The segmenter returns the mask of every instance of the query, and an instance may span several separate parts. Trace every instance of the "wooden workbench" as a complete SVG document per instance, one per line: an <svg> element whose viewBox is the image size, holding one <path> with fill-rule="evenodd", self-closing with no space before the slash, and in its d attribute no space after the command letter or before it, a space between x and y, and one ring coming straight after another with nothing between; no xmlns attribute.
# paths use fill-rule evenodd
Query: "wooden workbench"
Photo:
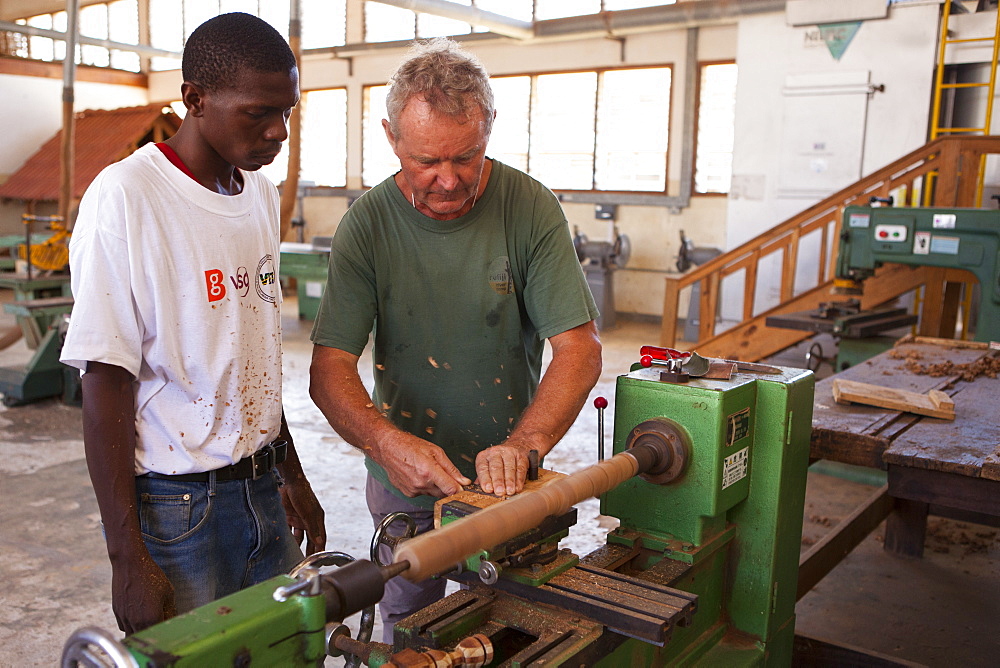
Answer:
<svg viewBox="0 0 1000 668"><path fill-rule="evenodd" d="M811 457L888 470L889 517L886 530L885 549L900 554L922 557L928 511L994 524L1000 516L1000 377L979 376L963 381L958 372L936 377L907 368L907 360L926 367L943 363L968 364L990 357L1000 357L1000 351L990 349L988 344L936 339L907 337L890 350L817 383L814 405ZM837 404L832 397L833 381L839 378L920 393L935 389L948 393L955 403L955 421L919 416L911 413L853 404Z"/></svg>

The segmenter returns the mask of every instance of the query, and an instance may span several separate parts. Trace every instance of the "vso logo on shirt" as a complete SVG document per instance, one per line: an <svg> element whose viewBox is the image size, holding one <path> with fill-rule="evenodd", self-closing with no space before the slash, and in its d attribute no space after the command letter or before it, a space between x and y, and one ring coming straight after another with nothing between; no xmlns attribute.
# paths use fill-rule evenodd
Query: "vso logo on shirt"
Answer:
<svg viewBox="0 0 1000 668"><path fill-rule="evenodd" d="M271 303L276 303L277 275L272 255L269 254L260 259L253 281L256 293L261 300ZM221 269L211 269L204 272L208 302L216 302L226 298L228 293L225 274ZM247 297L252 280L246 267L240 266L229 278L238 298Z"/></svg>

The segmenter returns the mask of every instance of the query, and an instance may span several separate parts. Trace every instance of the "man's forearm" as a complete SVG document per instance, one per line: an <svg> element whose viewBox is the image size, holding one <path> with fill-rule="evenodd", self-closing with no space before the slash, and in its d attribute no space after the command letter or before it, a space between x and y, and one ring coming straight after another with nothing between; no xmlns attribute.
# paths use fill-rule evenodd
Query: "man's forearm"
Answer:
<svg viewBox="0 0 1000 668"><path fill-rule="evenodd" d="M440 497L457 492L461 486L471 483L455 466L440 447L400 429L389 421L375 405L360 380L357 370L357 357L336 349L316 345L310 372L310 394L314 401L340 436L350 444L358 448L386 470L391 484L404 494L411 497L426 494Z"/></svg>
<svg viewBox="0 0 1000 668"><path fill-rule="evenodd" d="M379 461L379 444L388 439L404 433L391 423L375 405L360 379L357 369L357 357L337 350L316 345L310 370L310 396L335 430L345 441Z"/></svg>
<svg viewBox="0 0 1000 668"><path fill-rule="evenodd" d="M146 552L142 539L137 506L135 483L135 417L131 375L119 367L91 362L82 378L84 443L88 468L103 521L109 554L113 563L120 559L128 559Z"/></svg>

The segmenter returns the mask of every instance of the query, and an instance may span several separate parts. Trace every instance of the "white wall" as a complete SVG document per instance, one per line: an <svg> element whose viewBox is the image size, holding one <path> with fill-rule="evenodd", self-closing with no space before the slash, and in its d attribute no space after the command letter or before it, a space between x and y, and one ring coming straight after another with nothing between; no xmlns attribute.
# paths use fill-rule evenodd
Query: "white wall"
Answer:
<svg viewBox="0 0 1000 668"><path fill-rule="evenodd" d="M856 167L860 178L926 143L939 25L937 4L891 5L887 19L864 21L839 60L835 59L823 41L815 39L816 26L791 27L781 13L748 17L740 22L737 61L739 68L734 158L734 191L730 196L727 217L726 248L732 248L761 233L855 180L826 182L825 193L791 194L781 188L783 160L790 161L798 147L790 145L793 132L809 133L808 120L802 128L789 128L787 114L792 107L782 90L792 77L821 79L867 72L871 84L885 86L884 92L874 92L868 97L867 114L860 126L845 120L839 136L845 144L862 137L863 142ZM771 271L760 274L758 296L765 304L777 299L780 277ZM734 319L739 312L735 296L743 287L734 285L723 293L723 315ZM815 156L816 170L823 169L823 159L837 160L837 141L823 149L830 156Z"/></svg>

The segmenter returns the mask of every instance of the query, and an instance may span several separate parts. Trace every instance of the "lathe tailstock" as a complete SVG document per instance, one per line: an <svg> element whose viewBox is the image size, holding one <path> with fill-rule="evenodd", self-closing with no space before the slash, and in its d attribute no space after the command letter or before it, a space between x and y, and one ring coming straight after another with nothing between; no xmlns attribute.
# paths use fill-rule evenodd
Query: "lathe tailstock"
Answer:
<svg viewBox="0 0 1000 668"><path fill-rule="evenodd" d="M92 638L93 630L78 631L66 646L65 666L86 665L318 665L326 655L348 654L370 666L540 666L791 665L794 630L794 610L812 408L814 375L804 370L726 363L722 380L696 376L695 365L669 371L637 364L617 381L613 457L568 476L542 469L522 494L505 500L470 489L438 502L439 529L399 544L392 565L355 562L332 573L301 572L296 579L279 577L117 642ZM382 581L397 574L412 580L441 575L461 582L464 588L396 624L392 646L352 639L340 620L381 598ZM573 503L600 494L602 513L621 520L604 545L582 558L557 546L577 518ZM109 664L88 663L84 655L96 646L123 659Z"/></svg>

